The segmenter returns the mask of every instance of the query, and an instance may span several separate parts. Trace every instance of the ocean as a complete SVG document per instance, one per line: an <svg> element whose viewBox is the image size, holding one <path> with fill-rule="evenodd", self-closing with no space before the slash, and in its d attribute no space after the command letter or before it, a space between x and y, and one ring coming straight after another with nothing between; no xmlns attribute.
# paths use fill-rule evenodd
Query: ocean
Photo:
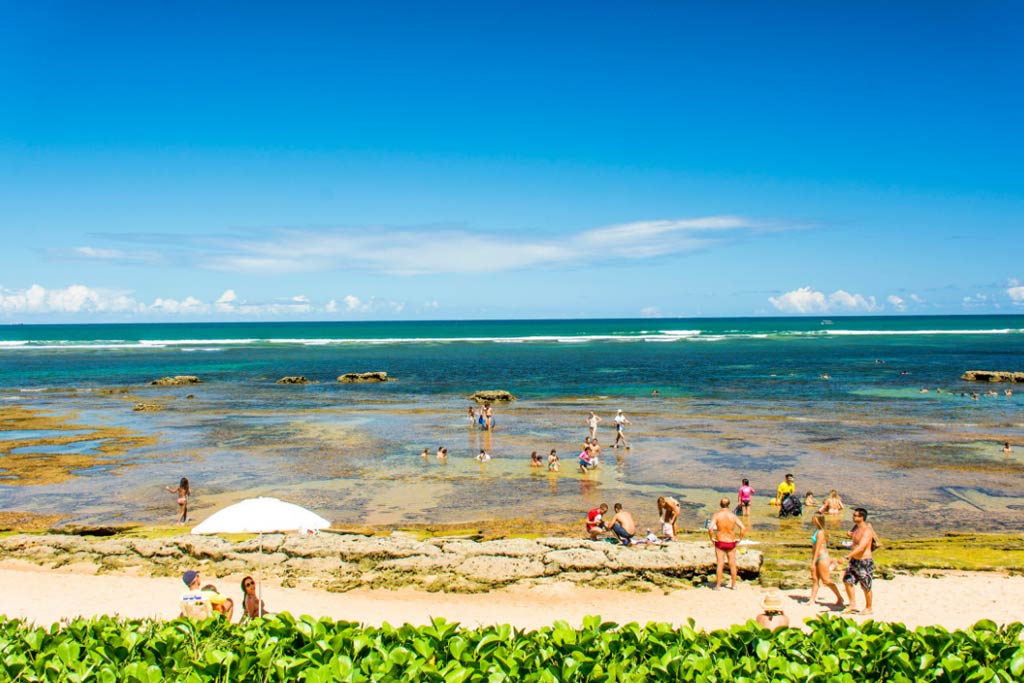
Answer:
<svg viewBox="0 0 1024 683"><path fill-rule="evenodd" d="M969 383L959 378L966 369L1024 371L1024 315L590 320L19 325L0 326L0 510L63 515L67 524L170 523L175 517L174 496L162 492L184 475L193 483L195 520L245 496L271 495L302 503L339 524L461 523L487 518L530 518L572 523L598 502L624 502L644 524L655 526L654 499L672 494L684 503L683 524L699 526L722 495L733 496L743 476L758 490L755 525L777 525L766 502L785 473L794 472L798 490L821 497L836 488L848 504L868 507L877 518L910 534L963 528L1024 530L1024 385ZM496 427L490 435L469 425L468 394L481 389L510 390L518 400L496 406ZM591 409L601 416L602 465L589 475L573 470ZM384 370L395 380L384 384L340 384L337 375ZM631 448L614 450L611 418L624 409ZM561 454L560 473L529 468L530 452ZM198 375L201 385L168 388L148 386L156 377ZM296 386L275 384L286 375L304 375L313 383ZM449 447L447 464L418 454ZM472 458L483 447L494 457L483 466ZM137 403L152 404L158 411L135 412Z"/></svg>

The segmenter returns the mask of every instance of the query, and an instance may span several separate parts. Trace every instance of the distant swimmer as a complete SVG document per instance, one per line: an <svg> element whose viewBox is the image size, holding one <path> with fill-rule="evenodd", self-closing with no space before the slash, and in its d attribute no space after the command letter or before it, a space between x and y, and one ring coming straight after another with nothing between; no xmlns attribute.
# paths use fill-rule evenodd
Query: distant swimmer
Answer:
<svg viewBox="0 0 1024 683"><path fill-rule="evenodd" d="M926 388L921 388L920 390L919 388L919 393L927 393L930 391Z"/></svg>
<svg viewBox="0 0 1024 683"><path fill-rule="evenodd" d="M820 379L827 380L831 379L831 376L828 374L823 374L819 375L819 377Z"/></svg>
<svg viewBox="0 0 1024 683"><path fill-rule="evenodd" d="M1004 390L1004 396L1008 397L1012 397L1013 393L1012 389L1008 388Z"/></svg>
<svg viewBox="0 0 1024 683"><path fill-rule="evenodd" d="M446 462L448 457L448 449L445 447L439 447L436 453L436 456L439 461Z"/></svg>
<svg viewBox="0 0 1024 683"><path fill-rule="evenodd" d="M1012 448L1010 443L1009 442L1005 442L1002 449L1004 454L1008 454L1012 453Z"/></svg>
<svg viewBox="0 0 1024 683"><path fill-rule="evenodd" d="M530 466L538 468L543 466L543 463L541 457L536 450L531 453L531 459Z"/></svg>
<svg viewBox="0 0 1024 683"><path fill-rule="evenodd" d="M651 394L653 398L654 397L659 397L660 395L659 391L657 389L653 389Z"/></svg>
<svg viewBox="0 0 1024 683"><path fill-rule="evenodd" d="M483 463L491 460L491 455L482 448L476 458L478 461Z"/></svg>
<svg viewBox="0 0 1024 683"><path fill-rule="evenodd" d="M421 458L425 460L429 459L429 448L424 448L422 453L421 454Z"/></svg>

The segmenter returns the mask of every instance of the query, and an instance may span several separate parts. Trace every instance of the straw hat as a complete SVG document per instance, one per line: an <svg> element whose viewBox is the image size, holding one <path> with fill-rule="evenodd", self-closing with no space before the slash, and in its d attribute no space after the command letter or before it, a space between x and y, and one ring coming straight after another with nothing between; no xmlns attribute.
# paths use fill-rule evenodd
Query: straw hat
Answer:
<svg viewBox="0 0 1024 683"><path fill-rule="evenodd" d="M782 601L778 592L773 590L768 593L763 599L760 606L766 611L782 611Z"/></svg>

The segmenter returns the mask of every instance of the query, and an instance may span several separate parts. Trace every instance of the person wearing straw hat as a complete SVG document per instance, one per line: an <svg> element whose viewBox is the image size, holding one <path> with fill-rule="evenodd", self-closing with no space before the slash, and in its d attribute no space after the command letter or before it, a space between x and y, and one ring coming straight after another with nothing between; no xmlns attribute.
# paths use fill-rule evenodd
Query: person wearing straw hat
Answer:
<svg viewBox="0 0 1024 683"><path fill-rule="evenodd" d="M767 629L772 630L789 627L789 618L783 613L781 597L777 591L772 590L762 599L761 606L763 612L754 619L759 625Z"/></svg>

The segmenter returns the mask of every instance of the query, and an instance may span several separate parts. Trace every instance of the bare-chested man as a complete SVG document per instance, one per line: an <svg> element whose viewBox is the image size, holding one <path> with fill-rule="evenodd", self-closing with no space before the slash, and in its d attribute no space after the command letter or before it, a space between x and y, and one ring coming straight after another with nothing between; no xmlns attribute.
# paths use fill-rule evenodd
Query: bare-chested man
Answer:
<svg viewBox="0 0 1024 683"><path fill-rule="evenodd" d="M716 589L720 588L723 574L725 560L728 558L731 577L731 589L735 589L738 579L738 570L736 556L736 547L745 532L745 527L738 517L730 510L730 499L724 496L720 501L720 509L712 516L709 526L709 536L714 545L716 557Z"/></svg>
<svg viewBox="0 0 1024 683"><path fill-rule="evenodd" d="M865 607L859 614L872 615L872 586L874 565L872 551L872 542L875 537L873 527L866 521L868 514L866 509L859 507L853 511L853 518L855 525L851 533L852 539L852 545L849 555L843 560L848 563L843 578L848 598L848 606L844 613L858 613L855 605L855 586L859 583L864 593Z"/></svg>
<svg viewBox="0 0 1024 683"><path fill-rule="evenodd" d="M680 503L673 497L662 496L657 499L657 505L659 518L663 526L662 533L672 539L674 539L677 533L677 522L680 512Z"/></svg>
<svg viewBox="0 0 1024 683"><path fill-rule="evenodd" d="M636 524L630 512L624 510L621 503L615 503L613 507L615 513L608 526L623 545L629 545L636 532Z"/></svg>

